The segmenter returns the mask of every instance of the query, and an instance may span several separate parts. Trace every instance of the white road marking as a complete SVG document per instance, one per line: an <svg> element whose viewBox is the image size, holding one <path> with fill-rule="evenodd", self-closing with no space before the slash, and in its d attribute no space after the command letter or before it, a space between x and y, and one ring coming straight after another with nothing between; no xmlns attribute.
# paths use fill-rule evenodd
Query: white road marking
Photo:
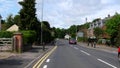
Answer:
<svg viewBox="0 0 120 68"><path fill-rule="evenodd" d="M43 55L43 54L34 59L27 65L23 68L27 68L31 65Z"/></svg>
<svg viewBox="0 0 120 68"><path fill-rule="evenodd" d="M50 61L50 59L47 59L46 62L49 63Z"/></svg>
<svg viewBox="0 0 120 68"><path fill-rule="evenodd" d="M73 47L77 50L79 49L77 47Z"/></svg>
<svg viewBox="0 0 120 68"><path fill-rule="evenodd" d="M43 68L47 68L47 65L44 65Z"/></svg>
<svg viewBox="0 0 120 68"><path fill-rule="evenodd" d="M86 55L90 55L90 54L82 50L79 50L82 52L86 54Z"/></svg>
<svg viewBox="0 0 120 68"><path fill-rule="evenodd" d="M116 67L115 66L108 63L100 59L96 59L99 60L101 62L102 62L114 68L118 68Z"/></svg>

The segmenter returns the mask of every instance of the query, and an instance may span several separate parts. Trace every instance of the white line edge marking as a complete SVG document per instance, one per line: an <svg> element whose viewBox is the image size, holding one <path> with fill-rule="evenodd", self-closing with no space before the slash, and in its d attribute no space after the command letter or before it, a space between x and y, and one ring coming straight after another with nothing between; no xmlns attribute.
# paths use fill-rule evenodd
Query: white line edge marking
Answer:
<svg viewBox="0 0 120 68"><path fill-rule="evenodd" d="M90 55L90 54L82 50L79 50L82 52L86 54L86 55Z"/></svg>
<svg viewBox="0 0 120 68"><path fill-rule="evenodd" d="M73 47L77 50L79 49L77 47Z"/></svg>
<svg viewBox="0 0 120 68"><path fill-rule="evenodd" d="M114 68L118 68L116 67L115 66L108 63L100 59L96 59L99 60L101 62L102 62Z"/></svg>
<svg viewBox="0 0 120 68"><path fill-rule="evenodd" d="M50 62L50 59L47 59L46 61L47 63Z"/></svg>
<svg viewBox="0 0 120 68"><path fill-rule="evenodd" d="M47 65L44 65L43 68L47 68Z"/></svg>

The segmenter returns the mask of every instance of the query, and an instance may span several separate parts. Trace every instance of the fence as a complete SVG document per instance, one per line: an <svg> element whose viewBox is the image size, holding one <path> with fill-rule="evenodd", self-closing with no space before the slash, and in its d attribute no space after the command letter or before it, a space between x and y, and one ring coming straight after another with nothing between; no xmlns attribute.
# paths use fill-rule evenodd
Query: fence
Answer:
<svg viewBox="0 0 120 68"><path fill-rule="evenodd" d="M0 51L3 51L12 50L13 40L13 38L0 38Z"/></svg>

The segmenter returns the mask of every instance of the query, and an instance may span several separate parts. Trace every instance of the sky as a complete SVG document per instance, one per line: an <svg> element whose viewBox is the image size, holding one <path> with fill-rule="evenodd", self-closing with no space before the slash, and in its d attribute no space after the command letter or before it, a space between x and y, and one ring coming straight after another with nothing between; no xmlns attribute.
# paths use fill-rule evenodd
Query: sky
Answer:
<svg viewBox="0 0 120 68"><path fill-rule="evenodd" d="M42 0L36 0L36 11L37 9L36 13L37 18L41 21L41 20L48 21L50 23L51 27L64 28L68 28L72 25L80 25L85 23L86 22L86 18L87 18L87 22L90 22L97 18L101 18L102 19L108 16L109 13L112 17L116 12L120 13L120 0L43 0L43 3ZM19 1L23 1L21 0L0 0L0 14L2 17L2 19L5 19L9 16L7 15L13 14L13 16L19 14L18 12L20 11L21 7L18 3ZM42 17L42 2L43 4L43 20Z"/></svg>

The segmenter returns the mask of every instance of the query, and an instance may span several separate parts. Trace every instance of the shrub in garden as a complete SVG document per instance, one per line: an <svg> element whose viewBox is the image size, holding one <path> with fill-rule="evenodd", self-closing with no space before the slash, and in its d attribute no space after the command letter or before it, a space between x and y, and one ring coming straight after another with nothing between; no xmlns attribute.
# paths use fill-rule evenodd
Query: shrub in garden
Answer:
<svg viewBox="0 0 120 68"><path fill-rule="evenodd" d="M27 30L29 31L21 31L23 35L23 44L26 45L32 45L33 43L34 41L35 43L36 37L36 32L31 30Z"/></svg>
<svg viewBox="0 0 120 68"><path fill-rule="evenodd" d="M13 37L13 33L8 31L0 31L0 38L9 38Z"/></svg>

